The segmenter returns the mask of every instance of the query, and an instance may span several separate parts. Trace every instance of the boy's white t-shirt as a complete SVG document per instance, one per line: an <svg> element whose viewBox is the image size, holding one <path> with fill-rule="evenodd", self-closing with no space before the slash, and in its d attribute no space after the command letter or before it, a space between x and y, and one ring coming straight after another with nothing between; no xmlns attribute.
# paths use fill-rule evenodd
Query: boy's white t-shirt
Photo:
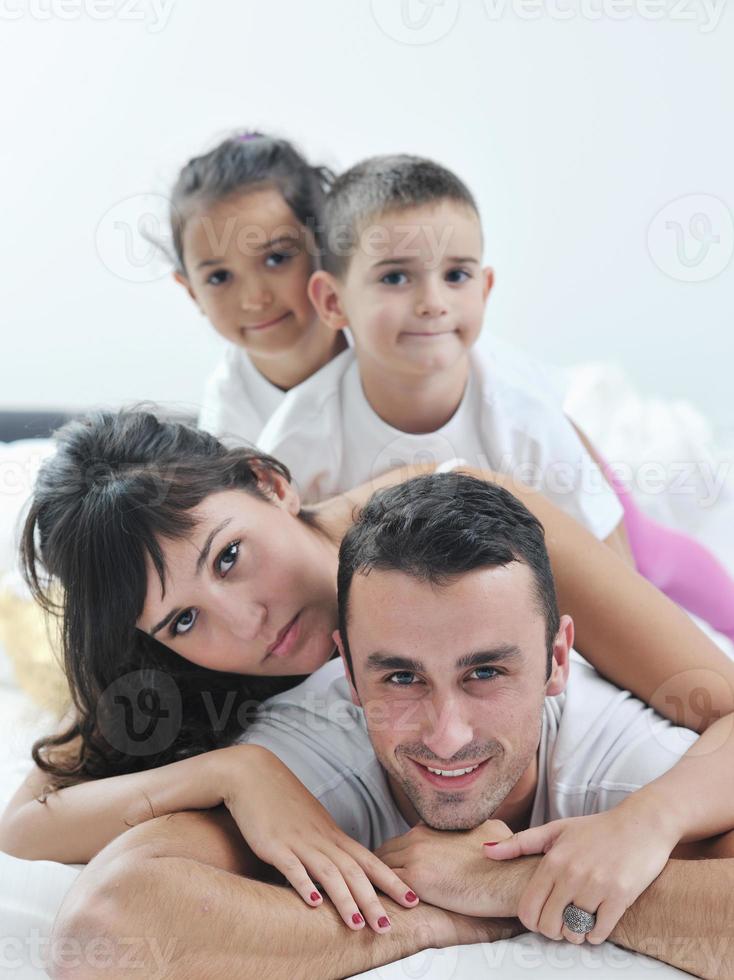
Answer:
<svg viewBox="0 0 734 980"><path fill-rule="evenodd" d="M471 466L505 473L539 491L601 539L607 538L623 517L621 505L565 416L553 387L540 368L506 345L495 344L486 351L471 350L469 378L462 401L453 417L437 432L418 435L404 433L383 421L365 398L354 349L344 351L312 377L287 394L259 436L258 447L288 465L304 502L314 503L343 492L398 467L407 465L436 464L459 458Z"/></svg>
<svg viewBox="0 0 734 980"><path fill-rule="evenodd" d="M286 393L268 380L257 370L244 350L229 343L222 359L207 380L198 421L198 427L222 439L255 443L268 420L284 400Z"/></svg>

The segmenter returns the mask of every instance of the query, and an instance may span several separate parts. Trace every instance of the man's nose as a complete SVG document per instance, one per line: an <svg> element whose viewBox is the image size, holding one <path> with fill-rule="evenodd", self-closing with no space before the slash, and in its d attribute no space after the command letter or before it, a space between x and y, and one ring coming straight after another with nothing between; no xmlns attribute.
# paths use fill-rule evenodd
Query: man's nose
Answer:
<svg viewBox="0 0 734 980"><path fill-rule="evenodd" d="M462 712L462 706L456 698L433 698L427 705L428 716L422 739L423 743L438 760L447 761L473 741L473 728Z"/></svg>

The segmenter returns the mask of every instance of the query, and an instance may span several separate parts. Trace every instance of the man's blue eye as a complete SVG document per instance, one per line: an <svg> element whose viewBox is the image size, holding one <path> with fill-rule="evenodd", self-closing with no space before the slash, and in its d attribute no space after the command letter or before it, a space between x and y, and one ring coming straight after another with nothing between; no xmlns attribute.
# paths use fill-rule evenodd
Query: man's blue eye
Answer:
<svg viewBox="0 0 734 980"><path fill-rule="evenodd" d="M220 285L229 280L231 274L226 270L216 270L207 278L207 283L215 286Z"/></svg>
<svg viewBox="0 0 734 980"><path fill-rule="evenodd" d="M391 683L400 686L410 686L415 676L412 672L406 671L401 671L391 674L388 680Z"/></svg>
<svg viewBox="0 0 734 980"><path fill-rule="evenodd" d="M498 676L498 671L492 667L487 666L476 668L472 673L472 679L485 680L490 680L497 676Z"/></svg>
<svg viewBox="0 0 734 980"><path fill-rule="evenodd" d="M391 272L382 277L381 282L387 285L401 285L408 280L404 272Z"/></svg>

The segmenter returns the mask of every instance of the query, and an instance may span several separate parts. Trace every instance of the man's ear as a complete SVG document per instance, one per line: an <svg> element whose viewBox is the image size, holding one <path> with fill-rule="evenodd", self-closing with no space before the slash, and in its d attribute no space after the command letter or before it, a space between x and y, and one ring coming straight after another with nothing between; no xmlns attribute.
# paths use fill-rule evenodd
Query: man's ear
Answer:
<svg viewBox="0 0 734 980"><path fill-rule="evenodd" d="M323 270L317 270L311 275L308 285L308 296L321 321L336 332L348 326L348 320L344 313L339 294L340 284L336 277Z"/></svg>
<svg viewBox="0 0 734 980"><path fill-rule="evenodd" d="M173 279L184 288L190 297L196 304L202 313L201 307L197 298L191 286L189 279L180 271L177 270L173 272Z"/></svg>
<svg viewBox="0 0 734 980"><path fill-rule="evenodd" d="M300 495L295 486L279 473L262 464L251 462L250 467L257 476L259 489L271 499L278 506L295 516L301 511L301 502Z"/></svg>
<svg viewBox="0 0 734 980"><path fill-rule="evenodd" d="M353 682L352 674L346 657L342 640L341 635L339 630L335 630L332 635L332 638L339 651L344 667L346 677L349 685L352 703L360 708L362 705Z"/></svg>
<svg viewBox="0 0 734 980"><path fill-rule="evenodd" d="M493 268L489 267L482 268L483 290L483 300L486 302L494 284L495 278Z"/></svg>
<svg viewBox="0 0 734 980"><path fill-rule="evenodd" d="M561 617L559 629L553 644L553 654L550 677L546 683L546 696L553 696L561 694L566 688L569 672L569 656L573 645L574 635L574 624L570 616L566 615Z"/></svg>

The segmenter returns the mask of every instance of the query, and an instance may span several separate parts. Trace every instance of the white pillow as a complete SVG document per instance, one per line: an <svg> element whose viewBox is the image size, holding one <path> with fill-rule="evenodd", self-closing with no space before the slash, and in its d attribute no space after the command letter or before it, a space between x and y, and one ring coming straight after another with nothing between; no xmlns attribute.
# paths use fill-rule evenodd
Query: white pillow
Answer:
<svg viewBox="0 0 734 980"><path fill-rule="evenodd" d="M21 521L41 463L54 452L55 444L52 439L28 439L7 443L0 443L0 574L16 569L20 528Z"/></svg>

